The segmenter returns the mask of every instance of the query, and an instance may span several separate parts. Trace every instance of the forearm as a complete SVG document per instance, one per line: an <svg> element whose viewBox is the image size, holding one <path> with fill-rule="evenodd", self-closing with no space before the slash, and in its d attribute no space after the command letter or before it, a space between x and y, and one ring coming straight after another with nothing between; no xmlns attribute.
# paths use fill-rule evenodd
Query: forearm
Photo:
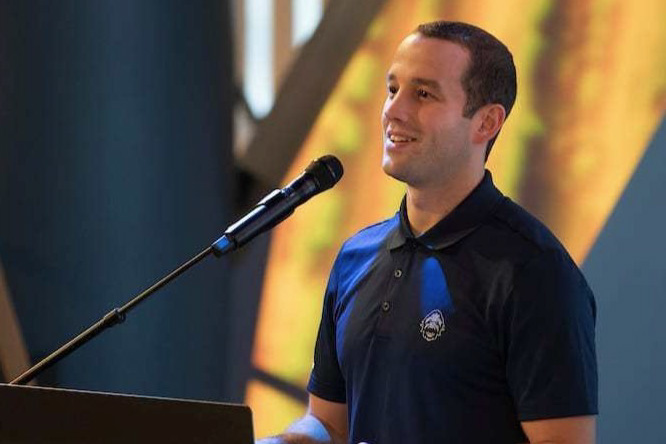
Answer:
<svg viewBox="0 0 666 444"><path fill-rule="evenodd" d="M281 435L272 437L264 438L260 440L255 442L255 444L328 444L333 441L321 441L305 435L289 433L286 433Z"/></svg>
<svg viewBox="0 0 666 444"><path fill-rule="evenodd" d="M284 434L277 436L262 439L256 442L256 444L342 444L344 439L325 427L316 417L308 414L290 426Z"/></svg>

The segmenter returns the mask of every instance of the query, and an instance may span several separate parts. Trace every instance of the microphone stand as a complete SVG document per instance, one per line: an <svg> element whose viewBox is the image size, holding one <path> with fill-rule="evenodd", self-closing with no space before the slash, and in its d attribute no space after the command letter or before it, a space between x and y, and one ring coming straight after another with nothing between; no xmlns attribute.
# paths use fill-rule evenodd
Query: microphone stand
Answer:
<svg viewBox="0 0 666 444"><path fill-rule="evenodd" d="M213 251L213 246L210 246L176 269L156 283L132 299L120 308L115 308L108 313L95 323L35 365L11 381L8 385L22 385L29 382L42 372L70 354L80 347L105 330L118 324L124 321L127 313L148 297L177 277L194 265L199 262ZM216 256L220 255L216 251Z"/></svg>
<svg viewBox="0 0 666 444"><path fill-rule="evenodd" d="M224 235L207 248L182 265L120 308L115 308L87 329L9 383L11 385L24 384L32 380L35 376L56 363L105 330L124 321L127 313L141 302L211 253L219 257L242 246L255 236L273 227L292 214L295 208L320 192L330 188L340 179L343 173L343 166L335 156L327 155L311 162L300 176L283 189L276 189L259 202L252 211L235 223L227 228Z"/></svg>

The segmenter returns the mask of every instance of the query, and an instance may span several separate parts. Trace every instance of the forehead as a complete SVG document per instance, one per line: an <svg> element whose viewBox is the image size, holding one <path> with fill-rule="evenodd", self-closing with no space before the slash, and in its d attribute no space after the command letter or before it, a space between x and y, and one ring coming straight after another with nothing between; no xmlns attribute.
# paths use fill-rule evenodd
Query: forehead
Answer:
<svg viewBox="0 0 666 444"><path fill-rule="evenodd" d="M441 39L425 37L419 34L412 34L403 40L397 49L388 72L389 78L394 78L400 81L408 81L415 78L420 78L434 80L444 86L448 83L459 83L468 66L470 59L467 49L455 43Z"/></svg>

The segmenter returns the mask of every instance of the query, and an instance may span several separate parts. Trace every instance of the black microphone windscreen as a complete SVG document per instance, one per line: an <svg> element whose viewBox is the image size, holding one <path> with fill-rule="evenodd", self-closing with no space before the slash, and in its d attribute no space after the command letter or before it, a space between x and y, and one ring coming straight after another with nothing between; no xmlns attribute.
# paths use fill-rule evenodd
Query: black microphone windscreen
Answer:
<svg viewBox="0 0 666 444"><path fill-rule="evenodd" d="M332 155L326 155L315 160L307 167L305 171L313 176L318 185L319 191L323 191L329 189L339 181L343 174L343 166L339 159Z"/></svg>

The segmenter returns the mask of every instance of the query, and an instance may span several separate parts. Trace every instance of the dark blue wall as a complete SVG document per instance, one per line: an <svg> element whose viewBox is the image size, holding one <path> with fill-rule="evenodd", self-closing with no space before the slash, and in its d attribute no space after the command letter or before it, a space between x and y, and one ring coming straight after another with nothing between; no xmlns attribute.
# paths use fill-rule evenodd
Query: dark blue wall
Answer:
<svg viewBox="0 0 666 444"><path fill-rule="evenodd" d="M600 385L599 443L607 444L644 443L666 443L666 430L662 421L666 408L666 288L666 154L666 122L662 122L648 149L585 263L584 271L596 295L598 307L597 339Z"/></svg>
<svg viewBox="0 0 666 444"><path fill-rule="evenodd" d="M226 1L105 0L0 2L0 61L3 75L0 85L0 254L32 359L42 357L107 312L122 303L210 244L231 218L231 87L230 19ZM44 385L207 399L224 399L224 375L227 362L228 263L211 257L130 314L124 325L110 329L41 377Z"/></svg>

